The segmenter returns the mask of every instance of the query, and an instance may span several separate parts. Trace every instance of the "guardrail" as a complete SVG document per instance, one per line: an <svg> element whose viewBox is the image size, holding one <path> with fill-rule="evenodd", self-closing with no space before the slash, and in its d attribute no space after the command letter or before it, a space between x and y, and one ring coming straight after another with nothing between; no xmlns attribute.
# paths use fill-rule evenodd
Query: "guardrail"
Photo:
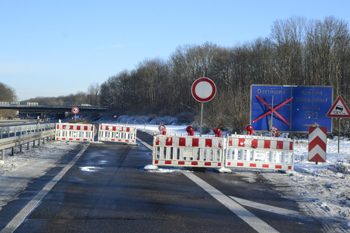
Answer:
<svg viewBox="0 0 350 233"><path fill-rule="evenodd" d="M38 140L38 144L40 147L40 140L43 139L43 144L45 141L45 137L48 140L52 140L52 138L55 134L55 126L54 122L49 124L36 124L16 126L4 127L0 127L0 145L1 155L0 159L5 160L5 149L12 147L12 156L14 153L14 147L20 145L20 151L22 151L22 147L24 143L27 143L27 148L29 151L29 142L33 142L33 146L35 146L35 140Z"/></svg>

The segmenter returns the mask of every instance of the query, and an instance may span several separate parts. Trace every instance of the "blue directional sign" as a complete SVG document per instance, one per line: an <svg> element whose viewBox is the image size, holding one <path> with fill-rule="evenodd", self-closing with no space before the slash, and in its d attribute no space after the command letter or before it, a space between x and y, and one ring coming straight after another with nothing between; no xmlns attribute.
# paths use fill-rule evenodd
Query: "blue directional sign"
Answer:
<svg viewBox="0 0 350 233"><path fill-rule="evenodd" d="M308 132L309 125L316 124L326 127L328 132L332 132L332 118L325 117L332 105L332 87L304 86L277 86L251 85L251 118L250 122L255 131L269 131L272 126L277 127L279 131Z"/></svg>

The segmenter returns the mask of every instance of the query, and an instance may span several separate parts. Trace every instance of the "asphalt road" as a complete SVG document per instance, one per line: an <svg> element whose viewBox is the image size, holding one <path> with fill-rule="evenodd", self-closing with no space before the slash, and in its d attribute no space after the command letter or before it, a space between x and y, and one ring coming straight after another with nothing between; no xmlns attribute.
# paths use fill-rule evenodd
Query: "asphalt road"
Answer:
<svg viewBox="0 0 350 233"><path fill-rule="evenodd" d="M134 146L115 143L92 144L77 158L77 154L84 148L82 144L77 150L73 151L54 168L50 170L43 176L33 181L17 200L11 202L0 211L0 226L1 232L65 232L270 232L270 228L278 232L322 232L322 223L308 217L299 212L300 216L294 216L275 213L253 207L243 206L232 200L231 196L266 205L298 212L298 207L295 202L282 198L263 178L256 174L256 182L250 183L237 174L224 174L218 173L211 169L204 172L185 172L164 173L143 171L144 166L151 163L151 151L142 145ZM42 189L53 180L57 183L41 197L37 198ZM152 143L152 137L139 131L137 136L147 143ZM22 220L18 217L31 202L35 203L32 210L22 216ZM193 181L191 177L210 186L203 188ZM66 169L67 170L58 181L54 179ZM209 193L207 189L212 189L213 193ZM218 200L217 195L225 201ZM232 203L224 202L231 199ZM9 228L9 224L16 227ZM70 162L72 167L67 168Z"/></svg>

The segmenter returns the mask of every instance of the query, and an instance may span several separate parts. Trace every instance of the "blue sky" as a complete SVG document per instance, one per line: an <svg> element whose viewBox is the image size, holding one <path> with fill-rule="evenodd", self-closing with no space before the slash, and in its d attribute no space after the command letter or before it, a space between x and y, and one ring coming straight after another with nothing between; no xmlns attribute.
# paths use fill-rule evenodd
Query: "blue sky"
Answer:
<svg viewBox="0 0 350 233"><path fill-rule="evenodd" d="M259 37L268 37L274 20L285 20L293 16L302 16L308 20L313 19L323 20L327 15L350 22L350 1L344 0L323 1L305 0L281 1L263 0L259 1L247 0L217 0L213 1L201 0L155 1L135 1L101 0L97 1L63 0L58 1L40 0L0 0L0 82L14 88L19 101L40 96L48 97L73 94L80 91L85 92L92 83L100 84L121 71L135 69L138 63L148 58L162 58L167 60L179 45L201 45L207 41L225 47L230 47L252 41Z"/></svg>

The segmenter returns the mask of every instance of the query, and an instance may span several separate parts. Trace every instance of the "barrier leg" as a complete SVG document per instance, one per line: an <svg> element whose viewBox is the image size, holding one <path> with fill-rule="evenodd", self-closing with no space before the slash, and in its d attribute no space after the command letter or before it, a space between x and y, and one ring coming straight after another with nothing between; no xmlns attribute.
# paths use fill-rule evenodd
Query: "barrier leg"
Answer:
<svg viewBox="0 0 350 233"><path fill-rule="evenodd" d="M33 147L35 147L35 140L33 140Z"/></svg>
<svg viewBox="0 0 350 233"><path fill-rule="evenodd" d="M40 146L40 137L38 140L38 146Z"/></svg>
<svg viewBox="0 0 350 233"><path fill-rule="evenodd" d="M23 144L20 144L20 152L22 152L22 148Z"/></svg>
<svg viewBox="0 0 350 233"><path fill-rule="evenodd" d="M14 147L12 147L11 157L12 156L14 155Z"/></svg>
<svg viewBox="0 0 350 233"><path fill-rule="evenodd" d="M5 160L5 150L3 149L1 153L2 155L2 160Z"/></svg>
<svg viewBox="0 0 350 233"><path fill-rule="evenodd" d="M27 142L27 150L29 150L29 142Z"/></svg>

